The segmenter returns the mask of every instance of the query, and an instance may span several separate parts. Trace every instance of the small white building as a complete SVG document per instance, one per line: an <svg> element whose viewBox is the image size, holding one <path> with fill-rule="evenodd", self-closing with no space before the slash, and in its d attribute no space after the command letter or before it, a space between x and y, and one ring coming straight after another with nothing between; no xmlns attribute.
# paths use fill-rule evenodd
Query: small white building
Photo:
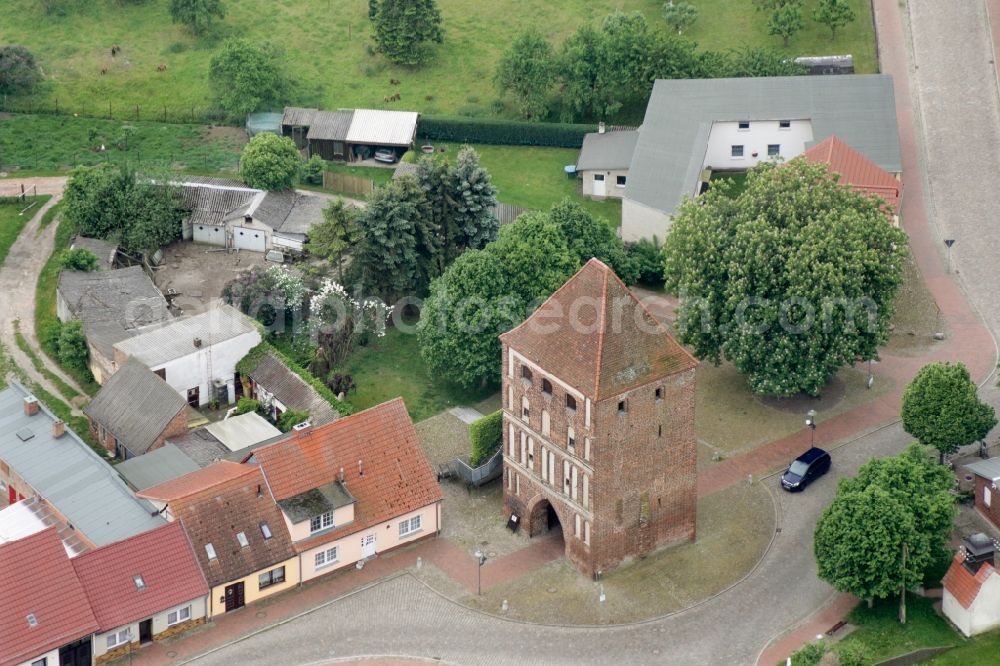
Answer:
<svg viewBox="0 0 1000 666"><path fill-rule="evenodd" d="M235 366L250 350L261 342L261 335L255 323L232 306L220 305L198 315L177 318L168 323L143 328L135 336L114 345L115 367L120 367L128 357L135 357L163 379L195 408L214 402L229 404L236 400L236 384L240 380Z"/></svg>
<svg viewBox="0 0 1000 666"><path fill-rule="evenodd" d="M995 567L994 557L996 545L986 534L978 533L965 538L943 580L942 610L946 617L967 637L1000 627L1000 574Z"/></svg>

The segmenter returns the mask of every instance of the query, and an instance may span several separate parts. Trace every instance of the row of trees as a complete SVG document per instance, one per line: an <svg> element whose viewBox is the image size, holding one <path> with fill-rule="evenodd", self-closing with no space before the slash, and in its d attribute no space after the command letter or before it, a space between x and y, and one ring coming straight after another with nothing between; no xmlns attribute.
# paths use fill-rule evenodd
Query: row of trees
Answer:
<svg viewBox="0 0 1000 666"><path fill-rule="evenodd" d="M698 51L694 42L651 26L641 12L617 12L606 17L598 29L585 23L557 48L534 27L521 33L504 53L495 71L494 81L501 95L508 94L513 98L522 117L539 119L555 115L566 121L581 119L594 120L613 116L623 109L639 108L648 97L653 83L658 78L703 78L794 75L802 73L802 69L784 57L763 49L748 49L730 52Z"/></svg>
<svg viewBox="0 0 1000 666"><path fill-rule="evenodd" d="M431 283L430 294L424 303L418 330L418 338L422 356L433 374L441 374L466 387L483 386L498 381L497 360L501 357L498 335L518 324L589 259L595 256L608 264L628 283L635 282L636 270L622 243L603 220L594 217L580 205L567 199L546 212L529 213L501 229L498 238L480 250L465 252L439 277Z"/></svg>
<svg viewBox="0 0 1000 666"><path fill-rule="evenodd" d="M782 38L784 46L787 47L791 38L805 26L803 0L754 0L757 10L769 13L768 29L770 34ZM848 0L819 0L819 4L813 13L813 20L831 29L831 40L835 38L837 29L844 27L856 19L856 15Z"/></svg>

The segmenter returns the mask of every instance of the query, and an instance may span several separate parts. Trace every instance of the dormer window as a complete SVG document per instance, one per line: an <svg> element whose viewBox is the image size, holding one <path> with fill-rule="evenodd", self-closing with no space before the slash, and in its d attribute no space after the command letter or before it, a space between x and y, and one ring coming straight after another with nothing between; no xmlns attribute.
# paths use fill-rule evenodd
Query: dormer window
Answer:
<svg viewBox="0 0 1000 666"><path fill-rule="evenodd" d="M551 395L552 393L552 386L551 382L547 379L543 378L542 383L542 390L544 394Z"/></svg>
<svg viewBox="0 0 1000 666"><path fill-rule="evenodd" d="M525 365L521 365L521 375L522 379L526 380L530 383L533 377L531 369Z"/></svg>
<svg viewBox="0 0 1000 666"><path fill-rule="evenodd" d="M205 543L205 550L209 561L215 560L217 556L214 547L212 543Z"/></svg>
<svg viewBox="0 0 1000 666"><path fill-rule="evenodd" d="M141 591L145 589L146 585L142 576L140 575L133 576L133 580L137 590Z"/></svg>
<svg viewBox="0 0 1000 666"><path fill-rule="evenodd" d="M236 538L241 548L245 548L249 547L249 542L247 537L244 532L239 532L236 534Z"/></svg>
<svg viewBox="0 0 1000 666"><path fill-rule="evenodd" d="M567 394L566 399L566 407L567 409L575 411L577 407L577 403L575 397L571 395Z"/></svg>
<svg viewBox="0 0 1000 666"><path fill-rule="evenodd" d="M313 517L310 522L310 531L314 533L333 526L333 512L326 512L318 516Z"/></svg>

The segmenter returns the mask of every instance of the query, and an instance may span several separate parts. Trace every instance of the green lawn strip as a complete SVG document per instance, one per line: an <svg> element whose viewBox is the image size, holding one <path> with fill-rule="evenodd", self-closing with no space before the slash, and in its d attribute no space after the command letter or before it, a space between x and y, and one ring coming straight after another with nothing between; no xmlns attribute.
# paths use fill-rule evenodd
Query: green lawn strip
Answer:
<svg viewBox="0 0 1000 666"><path fill-rule="evenodd" d="M964 640L933 608L934 600L912 595L907 595L907 624L900 624L898 619L899 603L898 597L877 602L870 610L865 603L859 604L848 617L847 621L857 626L856 630L844 638L843 642L856 642L861 644L872 659L878 661L926 647L958 645Z"/></svg>
<svg viewBox="0 0 1000 666"><path fill-rule="evenodd" d="M643 11L653 29L667 29L662 17L663 0L622 0L613 4L575 0L527 3L507 1L439 0L445 37L430 63L418 68L392 65L367 50L371 42L368 4L354 0L332 0L328 2L274 3L257 0L227 3L225 19L205 35L195 37L184 27L170 22L165 2L123 3L113 0L78 3L63 16L44 14L37 0L8 0L4 17L4 41L24 45L35 54L46 74L45 94L33 102L66 113L106 117L110 109L115 118L134 118L138 104L140 119L184 119L205 114L213 104L207 74L210 61L225 36L241 36L256 42L268 40L284 50L288 65L301 85L295 104L325 108L397 108L431 114L488 115L496 93L492 80L496 62L515 37L528 27L538 27L557 45L583 23L595 25L614 9ZM769 46L791 55L854 54L858 72L874 72L873 28L867 0L849 0L859 17L831 42L829 30L810 18L819 0L805 0L805 29L792 38L789 49L782 48L780 38L767 35L768 16L747 0L697 0L699 18L688 34L700 47L724 50L745 45ZM386 103L384 98L399 91L400 102ZM121 45L122 54L110 56L110 44Z"/></svg>
<svg viewBox="0 0 1000 666"><path fill-rule="evenodd" d="M35 328L36 336L43 351L54 362L68 375L73 378L86 394L93 396L100 389L89 370L81 370L65 366L59 362L56 345L61 325L56 313L56 294L61 267L59 256L62 250L68 247L73 236L72 224L61 219L56 232L54 250L40 272L36 288L35 305Z"/></svg>
<svg viewBox="0 0 1000 666"><path fill-rule="evenodd" d="M993 666L997 663L1000 652L1000 631L995 630L966 640L959 646L941 655L922 663L931 666Z"/></svg>
<svg viewBox="0 0 1000 666"><path fill-rule="evenodd" d="M4 262L12 246L28 222L51 197L50 195L42 195L34 198L34 206L21 212L30 202L23 202L15 198L8 198L0 199L0 265Z"/></svg>
<svg viewBox="0 0 1000 666"><path fill-rule="evenodd" d="M372 341L367 347L358 347L339 371L350 374L357 385L356 391L349 396L350 402L360 410L402 396L413 421L418 422L455 405L470 405L485 399L494 392L495 388L466 390L429 371L421 356L416 333L402 331L397 328L390 328L385 337Z"/></svg>
<svg viewBox="0 0 1000 666"><path fill-rule="evenodd" d="M18 348L28 356L37 371L53 383L65 399L71 401L81 394L66 383L54 373L49 370L30 346L20 329L20 321L16 319L14 323L15 331L15 338Z"/></svg>
<svg viewBox="0 0 1000 666"><path fill-rule="evenodd" d="M46 211L40 222L38 233L39 234L46 228L47 228L59 213L61 210L64 202L60 200Z"/></svg>
<svg viewBox="0 0 1000 666"><path fill-rule="evenodd" d="M178 124L145 121L139 122L47 115L14 114L0 120L0 166L9 171L13 165L26 172L42 172L63 171L78 165L94 165L107 162L120 164L127 162L140 167L161 167L200 173L235 172L245 135L239 128L214 128L208 125ZM122 142L122 127L131 128L127 143ZM105 150L98 150L103 143Z"/></svg>

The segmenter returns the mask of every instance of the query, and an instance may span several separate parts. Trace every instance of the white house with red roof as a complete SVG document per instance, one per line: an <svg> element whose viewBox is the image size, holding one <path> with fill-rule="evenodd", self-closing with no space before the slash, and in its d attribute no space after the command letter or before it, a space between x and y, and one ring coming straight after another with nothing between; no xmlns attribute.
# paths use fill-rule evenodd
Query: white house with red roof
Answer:
<svg viewBox="0 0 1000 666"><path fill-rule="evenodd" d="M942 610L946 617L966 636L971 636L997 628L1000 624L1000 574L995 567L996 543L985 534L979 533L965 538L943 580Z"/></svg>
<svg viewBox="0 0 1000 666"><path fill-rule="evenodd" d="M437 534L440 529L442 492L421 447L417 434L401 397L324 425L294 432L287 439L255 449L244 461L261 467L268 488L280 508L298 556L302 582L373 557L380 553Z"/></svg>
<svg viewBox="0 0 1000 666"><path fill-rule="evenodd" d="M204 622L206 617L207 597L209 590L187 535L180 522L174 522L136 536L85 553L72 560L72 565L85 591L98 626L93 642L94 663L99 664L122 656L148 643L175 635Z"/></svg>

